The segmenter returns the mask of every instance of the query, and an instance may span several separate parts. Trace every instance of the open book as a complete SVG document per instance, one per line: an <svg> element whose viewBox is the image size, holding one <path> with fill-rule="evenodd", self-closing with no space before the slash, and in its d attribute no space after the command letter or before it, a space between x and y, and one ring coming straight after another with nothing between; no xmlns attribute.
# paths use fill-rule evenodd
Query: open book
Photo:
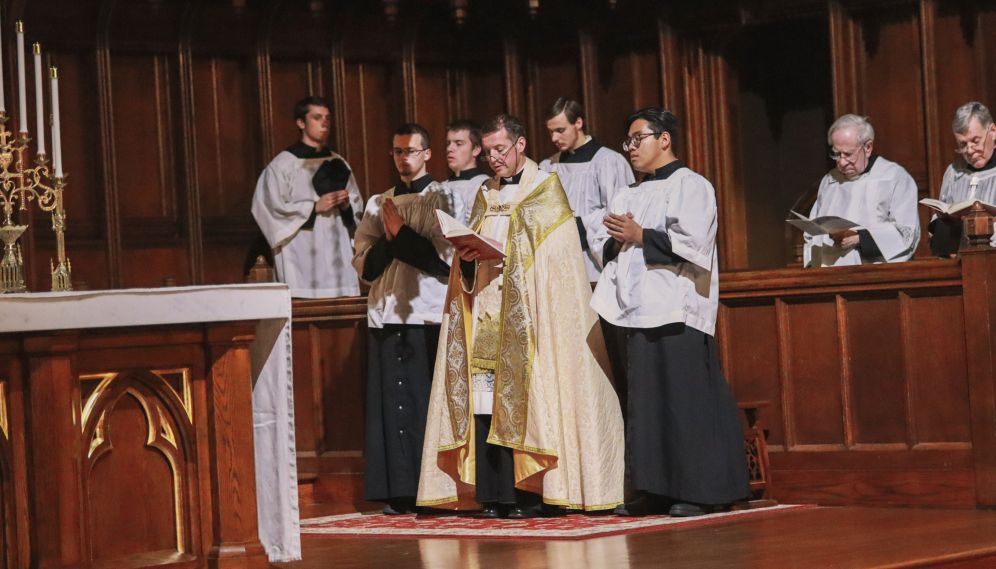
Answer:
<svg viewBox="0 0 996 569"><path fill-rule="evenodd" d="M792 211L790 212L798 218L785 220L790 224L813 236L822 235L826 235L859 227L859 224L853 222L836 216L824 216L810 219L796 212Z"/></svg>
<svg viewBox="0 0 996 569"><path fill-rule="evenodd" d="M950 204L945 203L939 200L931 199L922 199L919 203L928 207L940 213L953 217L959 218L967 215L969 211L975 202L979 201L988 214L996 216L996 206L987 203L980 200L972 199Z"/></svg>
<svg viewBox="0 0 996 569"><path fill-rule="evenodd" d="M443 211L436 209L436 214L444 237L457 247L469 247L476 250L480 253L478 260L486 260L504 258L505 256L500 244L495 241L482 236L467 227Z"/></svg>

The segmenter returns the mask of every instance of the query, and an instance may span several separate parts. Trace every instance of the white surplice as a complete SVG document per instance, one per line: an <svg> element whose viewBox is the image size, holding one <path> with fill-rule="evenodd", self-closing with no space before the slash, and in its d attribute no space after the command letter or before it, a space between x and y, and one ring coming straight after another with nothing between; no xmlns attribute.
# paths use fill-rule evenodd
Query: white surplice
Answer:
<svg viewBox="0 0 996 569"><path fill-rule="evenodd" d="M846 181L836 168L826 175L821 182L816 203L810 213L810 218L825 216L837 216L858 224L859 228L868 231L881 253L881 257L870 257L855 248L847 251L835 244L829 235L813 236L805 234L804 265L808 267L856 265L874 263L907 261L911 259L919 241L921 232L918 211L918 193L916 183L907 171L897 164L879 156L867 171L854 180Z"/></svg>
<svg viewBox="0 0 996 569"><path fill-rule="evenodd" d="M539 163L539 169L548 172L556 172L559 176L575 216L580 217L586 233L589 250L583 252L586 268L591 282L597 281L601 272L600 255L595 254L591 247L592 237L600 228L608 206L617 190L630 185L636 181L628 160L620 154L606 147L600 147L590 161L562 163L560 152ZM585 144L592 142L590 135Z"/></svg>
<svg viewBox="0 0 996 569"><path fill-rule="evenodd" d="M642 247L632 242L625 243L614 261L605 264L590 304L606 321L618 326L630 328L652 328L680 322L707 334L714 335L718 311L717 205L714 186L704 177L682 166L665 179L647 181L636 186L619 189L612 200L610 212L620 215L632 214L641 227L667 233L674 254L682 258L684 262L662 265L647 265ZM612 239L603 223L592 239L592 249L601 257L606 243Z"/></svg>
<svg viewBox="0 0 996 569"><path fill-rule="evenodd" d="M441 183L433 181L420 192L395 196L395 187L370 198L367 203L366 213L355 234L355 252L352 263L358 274L362 275L367 254L385 233L382 211L383 199L391 198L406 225L422 236L431 240L440 258L448 264L452 263L454 251L451 243L443 237L435 211L439 209L459 220L465 218L463 199ZM383 328L385 324L398 324L419 325L440 323L448 284L447 278L430 275L407 263L396 259L391 261L382 274L372 282L368 297L368 325L375 328Z"/></svg>
<svg viewBox="0 0 996 569"><path fill-rule="evenodd" d="M950 204L973 199L977 199L986 203L996 205L996 167L977 171L970 170L962 159L949 165L943 176L940 200ZM971 186L973 178L977 180L977 186L973 194ZM968 243L967 236L963 235L961 244L966 247ZM991 239L991 245L996 247L996 234ZM938 217L934 215L932 219Z"/></svg>
<svg viewBox="0 0 996 569"><path fill-rule="evenodd" d="M348 230L342 219L340 209L336 206L328 212L316 216L314 227L310 229L301 229L310 217L319 198L312 183L315 173L324 162L342 158L334 153L327 157L302 159L287 151L282 151L267 167L259 178L253 200L252 213L273 251L277 279L290 287L292 297L313 299L360 295L359 280L351 264L353 253ZM355 178L351 174L347 186L350 206L356 219L362 217L363 203Z"/></svg>
<svg viewBox="0 0 996 569"><path fill-rule="evenodd" d="M450 179L441 183L450 189L463 199L465 218L457 220L466 225L469 221L469 217L478 193L480 189L489 178L486 174L481 173L468 180L458 179Z"/></svg>

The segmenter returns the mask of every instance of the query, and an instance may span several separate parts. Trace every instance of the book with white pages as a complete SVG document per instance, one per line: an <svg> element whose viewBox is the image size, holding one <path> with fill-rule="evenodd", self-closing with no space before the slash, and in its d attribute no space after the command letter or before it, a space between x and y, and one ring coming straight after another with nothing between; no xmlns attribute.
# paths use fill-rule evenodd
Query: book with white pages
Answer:
<svg viewBox="0 0 996 569"><path fill-rule="evenodd" d="M785 221L812 236L823 235L829 235L841 231L857 228L860 225L849 220L835 216L823 216L810 219L794 211L789 211L798 218L796 219L789 219Z"/></svg>
<svg viewBox="0 0 996 569"><path fill-rule="evenodd" d="M478 260L487 260L504 258L505 256L500 243L482 236L467 227L443 211L436 209L436 215L444 237L456 247L469 247L479 252Z"/></svg>
<svg viewBox="0 0 996 569"><path fill-rule="evenodd" d="M966 200L950 204L934 199L922 199L919 203L928 207L942 214L957 218L965 216L969 211L975 202L979 202L988 214L996 216L996 206L976 199Z"/></svg>

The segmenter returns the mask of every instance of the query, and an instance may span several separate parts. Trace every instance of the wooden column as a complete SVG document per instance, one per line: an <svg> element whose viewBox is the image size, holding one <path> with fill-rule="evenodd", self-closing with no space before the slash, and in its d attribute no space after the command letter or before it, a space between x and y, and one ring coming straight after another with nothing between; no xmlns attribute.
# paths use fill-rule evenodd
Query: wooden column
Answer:
<svg viewBox="0 0 996 569"><path fill-rule="evenodd" d="M30 455L33 523L33 544L32 567L65 567L78 566L86 560L81 463L83 453L79 411L80 407L79 385L73 369L78 340L78 332L65 332L26 337L22 348L27 357L29 378L27 392L29 450Z"/></svg>
<svg viewBox="0 0 996 569"><path fill-rule="evenodd" d="M214 533L212 546L207 556L209 569L238 569L265 568L269 566L266 554L258 536L252 415L252 391L249 346L254 338L254 324L226 324L208 327L206 336L210 369L207 388L208 410L208 442L210 450L210 471L213 508L212 516Z"/></svg>
<svg viewBox="0 0 996 569"><path fill-rule="evenodd" d="M971 411L971 431L976 491L976 505L980 507L996 507L996 250L989 245L993 230L992 219L983 212L976 212L977 203L964 225L971 242L969 248L961 251L962 259L970 407Z"/></svg>

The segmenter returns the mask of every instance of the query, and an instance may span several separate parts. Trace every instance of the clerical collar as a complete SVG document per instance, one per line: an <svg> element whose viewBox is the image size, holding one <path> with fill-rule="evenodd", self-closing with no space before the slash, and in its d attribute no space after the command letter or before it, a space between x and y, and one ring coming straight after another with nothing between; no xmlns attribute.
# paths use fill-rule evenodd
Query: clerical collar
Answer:
<svg viewBox="0 0 996 569"><path fill-rule="evenodd" d="M974 172L978 172L992 169L996 167L996 151L994 151L987 163L980 168L975 168L966 162L966 167L969 171Z"/></svg>
<svg viewBox="0 0 996 569"><path fill-rule="evenodd" d="M285 150L296 157L301 159L320 158L328 157L332 155L331 151L327 147L317 148L309 145L302 141L299 141Z"/></svg>
<svg viewBox="0 0 996 569"><path fill-rule="evenodd" d="M448 179L450 181L468 181L474 178L483 174L481 170L475 167L463 171L458 174L451 175Z"/></svg>
<svg viewBox="0 0 996 569"><path fill-rule="evenodd" d="M421 177L411 182L410 185L405 183L404 181L400 181L395 185L394 192L395 197L407 194L421 193L425 188L433 182L433 180L429 174L426 174Z"/></svg>
<svg viewBox="0 0 996 569"><path fill-rule="evenodd" d="M681 168L686 167L681 161L677 159L662 167L657 169L653 175L645 177L641 182L656 181L660 181L665 180L675 172Z"/></svg>
<svg viewBox="0 0 996 569"><path fill-rule="evenodd" d="M598 151L602 147L593 137L588 137L588 140L582 145L573 151L561 151L559 158L559 162L563 164L574 163L581 163L590 162Z"/></svg>
<svg viewBox="0 0 996 569"><path fill-rule="evenodd" d="M499 186L508 185L519 185L524 169L524 168L513 176L508 178L502 177L500 180Z"/></svg>
<svg viewBox="0 0 996 569"><path fill-rule="evenodd" d="M870 172L873 166L878 158L877 154L872 153L867 164L865 169L862 173L862 175Z"/></svg>

